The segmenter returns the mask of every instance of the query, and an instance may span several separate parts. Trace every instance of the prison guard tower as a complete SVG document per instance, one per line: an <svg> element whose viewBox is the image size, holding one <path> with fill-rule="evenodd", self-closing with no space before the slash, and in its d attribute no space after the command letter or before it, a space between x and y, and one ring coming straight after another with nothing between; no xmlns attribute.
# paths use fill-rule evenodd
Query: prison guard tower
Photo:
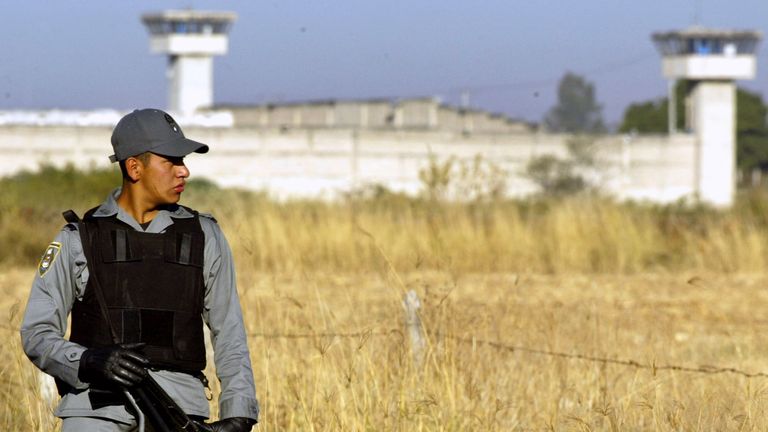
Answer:
<svg viewBox="0 0 768 432"><path fill-rule="evenodd" d="M173 10L156 13L149 13L142 15L142 20L150 34L150 52L168 55L167 77L168 81L168 110L181 113L191 113L199 108L210 107L213 102L213 67L212 56L226 54L228 47L228 31L237 17L235 13L186 10Z"/></svg>
<svg viewBox="0 0 768 432"><path fill-rule="evenodd" d="M755 50L762 35L758 32L708 29L696 26L682 31L673 31L653 34L653 40L662 57L662 74L670 80L669 126L670 134L675 133L675 80L683 79L688 81L685 105L685 129L695 134L697 148L694 187L700 201L718 207L728 207L733 204L736 180L736 123L735 79L754 79L756 72Z"/></svg>

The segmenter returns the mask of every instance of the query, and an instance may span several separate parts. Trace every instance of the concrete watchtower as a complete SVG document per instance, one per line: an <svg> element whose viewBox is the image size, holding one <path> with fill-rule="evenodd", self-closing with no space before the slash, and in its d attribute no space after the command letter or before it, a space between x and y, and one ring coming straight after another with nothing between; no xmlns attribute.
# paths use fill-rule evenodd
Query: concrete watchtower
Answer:
<svg viewBox="0 0 768 432"><path fill-rule="evenodd" d="M235 13L227 12L213 12L188 10L143 14L142 19L150 34L150 52L168 55L167 79L168 83L169 110L184 113L194 112L198 108L211 106L213 102L213 67L212 56L226 54L228 47L228 30L237 17Z"/></svg>
<svg viewBox="0 0 768 432"><path fill-rule="evenodd" d="M735 189L736 121L735 87L734 80L754 78L756 73L755 49L761 37L760 32L719 30L694 27L685 30L653 34L653 40L663 57L662 66L663 75L672 81L670 87L669 115L670 133L674 132L676 121L675 117L674 80L683 79L690 81L686 98L686 127L696 135L697 153L695 183L694 187L700 200L719 207L727 207L733 203Z"/></svg>

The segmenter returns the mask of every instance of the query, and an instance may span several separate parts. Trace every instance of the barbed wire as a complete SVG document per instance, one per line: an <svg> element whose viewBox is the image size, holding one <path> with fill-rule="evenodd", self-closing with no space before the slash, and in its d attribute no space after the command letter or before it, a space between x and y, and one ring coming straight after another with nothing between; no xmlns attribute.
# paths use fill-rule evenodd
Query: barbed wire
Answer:
<svg viewBox="0 0 768 432"><path fill-rule="evenodd" d="M631 359L622 359L593 356L576 353L570 353L538 349L521 346L507 345L497 342L474 338L467 338L439 333L437 335L450 339L469 344L479 344L489 346L499 350L504 350L512 352L521 352L538 355L571 359L580 360L596 363L620 365L640 369L648 369L654 371L668 370L694 373L713 374L729 373L743 376L749 378L768 377L768 373L762 372L747 372L731 367L722 367L710 365L705 365L694 367L668 364L666 365L658 365L654 362L650 364Z"/></svg>
<svg viewBox="0 0 768 432"><path fill-rule="evenodd" d="M642 362L632 359L623 359L594 356L576 353L540 349L516 345L509 345L498 342L470 337L464 337L452 335L437 331L430 333L439 338L444 338L467 344L488 346L498 350L569 359L596 363L617 365L639 369L645 369L653 371L674 371L707 374L719 374L728 373L742 376L748 378L768 377L768 372L748 372L732 367L723 367L711 365L704 365L696 367L670 364L659 365L654 362L650 363ZM375 331L363 331L344 333L325 332L321 333L290 334L272 333L250 333L248 337L256 337L276 339L303 339L330 338L334 337L345 338L383 336L394 334L403 335L402 331L398 329Z"/></svg>
<svg viewBox="0 0 768 432"><path fill-rule="evenodd" d="M488 346L497 350L585 361L594 363L609 364L654 371L674 371L705 374L734 374L749 378L768 378L768 372L749 372L732 367L724 367L712 365L702 365L697 367L669 364L659 365L654 362L648 363L635 360L604 357L550 350L540 349L517 345L510 345L474 337L463 337L437 331L429 333L437 337L453 340L464 344ZM387 330L369 330L346 332L296 333L279 333L275 332L247 333L248 338L283 339L351 338L366 338L374 336L382 336L393 335L404 336L402 330L394 328ZM0 324L1 328L18 332L19 328L11 325Z"/></svg>

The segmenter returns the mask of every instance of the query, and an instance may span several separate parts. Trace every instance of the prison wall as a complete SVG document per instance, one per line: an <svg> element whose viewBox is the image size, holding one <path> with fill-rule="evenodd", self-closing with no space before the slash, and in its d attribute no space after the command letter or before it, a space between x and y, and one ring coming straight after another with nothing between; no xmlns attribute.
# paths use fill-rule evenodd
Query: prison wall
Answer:
<svg viewBox="0 0 768 432"><path fill-rule="evenodd" d="M387 130L233 127L186 127L186 136L211 145L207 155L191 155L186 161L193 176L209 179L222 186L266 191L276 198L309 197L333 199L348 191L372 185L380 185L392 190L415 194L424 188L418 174L432 163L442 163L450 159L456 167L466 166L478 159L499 168L504 174L507 195L523 196L537 191L537 187L524 172L531 158L546 155L567 158L570 136L538 132L504 133L476 133L424 130ZM696 181L696 141L692 135L679 134L671 136L635 136L609 135L598 139L594 144L596 165L589 174L604 192L618 198L667 202L693 197ZM42 164L60 166L71 164L83 169L109 166L111 126L57 126L1 125L0 130L0 176L11 175L21 170L34 170Z"/></svg>

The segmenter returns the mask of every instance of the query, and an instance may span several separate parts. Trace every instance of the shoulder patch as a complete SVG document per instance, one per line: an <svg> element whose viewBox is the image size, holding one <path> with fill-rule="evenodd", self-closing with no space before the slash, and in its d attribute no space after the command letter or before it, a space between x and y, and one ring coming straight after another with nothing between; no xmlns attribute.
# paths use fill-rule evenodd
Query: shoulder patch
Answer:
<svg viewBox="0 0 768 432"><path fill-rule="evenodd" d="M48 245L45 252L41 258L38 267L38 273L42 278L52 266L60 251L61 247L61 243L57 242L53 242Z"/></svg>

